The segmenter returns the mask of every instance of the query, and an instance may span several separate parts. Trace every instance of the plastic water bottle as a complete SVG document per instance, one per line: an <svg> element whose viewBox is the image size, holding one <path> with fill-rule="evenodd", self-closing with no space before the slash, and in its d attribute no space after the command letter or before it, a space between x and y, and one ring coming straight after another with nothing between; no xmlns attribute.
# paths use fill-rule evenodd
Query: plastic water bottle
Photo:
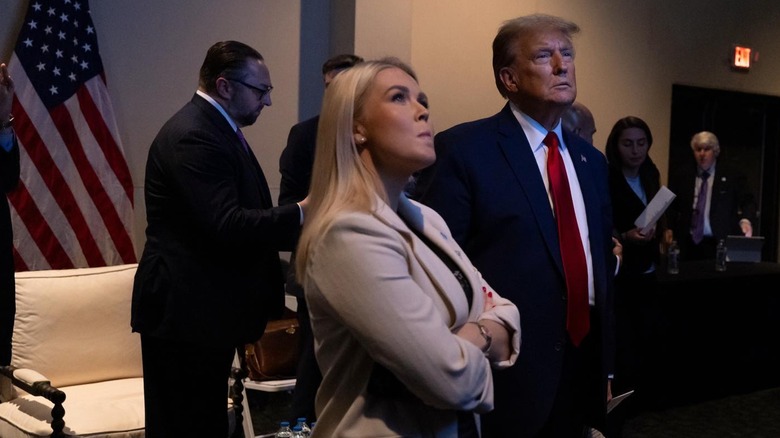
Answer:
<svg viewBox="0 0 780 438"><path fill-rule="evenodd" d="M667 253L667 272L670 274L679 274L679 256L680 252L679 247L676 240L672 240L668 248Z"/></svg>
<svg viewBox="0 0 780 438"><path fill-rule="evenodd" d="M311 434L311 428L307 425L305 417L299 417L298 419L297 417L297 422L296 426L300 426L304 438L310 436Z"/></svg>
<svg viewBox="0 0 780 438"><path fill-rule="evenodd" d="M297 425L293 427L292 432L292 438L304 438L304 433L303 435L302 429L300 425Z"/></svg>
<svg viewBox="0 0 780 438"><path fill-rule="evenodd" d="M721 272L726 271L727 267L727 248L724 239L720 239L717 245L716 250L716 259L715 270Z"/></svg>
<svg viewBox="0 0 780 438"><path fill-rule="evenodd" d="M280 427L276 434L275 433L275 438L292 438L293 434L292 430L290 429L290 425L288 421L281 421L280 423Z"/></svg>

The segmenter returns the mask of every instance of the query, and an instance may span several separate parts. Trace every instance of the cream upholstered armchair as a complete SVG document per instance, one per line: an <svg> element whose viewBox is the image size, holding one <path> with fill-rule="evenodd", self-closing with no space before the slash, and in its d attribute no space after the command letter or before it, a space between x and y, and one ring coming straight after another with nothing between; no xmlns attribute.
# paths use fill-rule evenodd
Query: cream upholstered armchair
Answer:
<svg viewBox="0 0 780 438"><path fill-rule="evenodd" d="M133 285L137 264L128 264L109 267L25 272L16 274L16 308L12 341L11 366L0 366L0 438L57 437L144 438L143 378L139 335L130 331L130 311ZM240 368L234 368L230 398L227 404L230 414L230 435L241 437L250 419L247 413L245 422L242 414L247 407Z"/></svg>
<svg viewBox="0 0 780 438"><path fill-rule="evenodd" d="M143 385L139 335L131 332L129 323L132 289L136 264L111 267L23 272L16 275L16 312L13 332L11 365L1 367L0 386L0 436L4 438L56 436L113 437L133 438L144 436Z"/></svg>

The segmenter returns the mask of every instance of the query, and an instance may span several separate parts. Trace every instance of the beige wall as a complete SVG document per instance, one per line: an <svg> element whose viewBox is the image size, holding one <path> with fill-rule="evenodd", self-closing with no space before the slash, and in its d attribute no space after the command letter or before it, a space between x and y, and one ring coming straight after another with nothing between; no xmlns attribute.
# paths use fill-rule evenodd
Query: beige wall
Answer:
<svg viewBox="0 0 780 438"><path fill-rule="evenodd" d="M578 99L592 110L598 124L594 142L602 151L609 131L616 120L629 114L646 119L653 131L655 142L650 154L666 179L667 175L672 83L774 95L780 95L780 82L776 79L780 66L780 41L774 28L779 23L780 3L760 0L742 2L693 0L637 1L613 0L585 2L570 0L548 0L532 2L519 0L493 0L486 2L463 0L418 0L413 3L411 60L431 101L433 118L438 131L457 123L494 114L505 103L494 87L491 66L491 42L502 20L527 13L542 12L563 16L577 22L582 30L575 40L577 56ZM760 51L760 60L748 74L730 71L727 62L728 51L732 43L748 44ZM739 11L751 8L756 11L743 18Z"/></svg>
<svg viewBox="0 0 780 438"><path fill-rule="evenodd" d="M136 225L135 229L136 251L139 255L144 243L145 213L143 195L144 169L148 148L158 130L169 117L191 98L197 87L198 72L208 47L220 40L239 40L252 46L262 53L270 69L273 85L272 106L264 110L257 123L244 131L263 168L276 196L279 183L278 158L285 145L290 126L297 122L300 2L288 0L92 0L90 4L108 84L122 141L135 186ZM1 0L0 29L10 29L0 33L0 59L9 60L28 2L23 0Z"/></svg>
<svg viewBox="0 0 780 438"><path fill-rule="evenodd" d="M437 130L497 112L504 103L493 85L490 44L501 21L524 13L542 12L565 16L581 25L582 31L576 38L578 99L591 108L597 121L596 145L602 148L613 122L626 115L640 116L651 125L656 142L650 153L666 178L672 83L774 95L779 95L780 40L775 29L780 20L780 2L765 0L695 0L677 1L607 0L586 2L573 0L355 0L354 52L368 58L391 55L412 63L432 104L432 118ZM264 110L257 124L245 132L261 162L275 196L279 185L278 160L291 125L297 122L300 34L300 0L92 0L91 7L119 127L136 188L136 240L141 251L145 224L143 204L143 172L148 147L161 124L191 96L196 86L198 69L208 46L217 40L238 39L255 47L266 57L274 83L273 106ZM23 0L0 0L0 59L9 59L27 3ZM760 52L760 60L748 74L731 72L726 61L731 43L749 44ZM331 0L332 4L352 6L353 2Z"/></svg>
<svg viewBox="0 0 780 438"><path fill-rule="evenodd" d="M412 58L412 32L413 12L412 5L418 3L411 0L394 0L388 1L366 0L357 0L355 6L355 31L354 40L355 52L367 59L394 56L409 63Z"/></svg>

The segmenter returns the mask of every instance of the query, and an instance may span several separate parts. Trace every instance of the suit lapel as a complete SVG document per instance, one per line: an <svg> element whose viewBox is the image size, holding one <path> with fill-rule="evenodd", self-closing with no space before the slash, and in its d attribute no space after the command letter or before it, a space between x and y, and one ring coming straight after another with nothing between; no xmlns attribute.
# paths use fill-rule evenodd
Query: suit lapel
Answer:
<svg viewBox="0 0 780 438"><path fill-rule="evenodd" d="M272 206L272 201L270 191L262 169L251 148L248 154L238 136L234 131L231 130L224 134L227 138L226 143L232 143L229 147L230 151L237 159L241 164L247 174L251 175L254 182L254 186L258 189L262 202L262 207L267 208Z"/></svg>
<svg viewBox="0 0 780 438"><path fill-rule="evenodd" d="M263 171L259 163L251 149L250 150L249 154L244 153L243 150L240 151L243 156L245 161L249 162L252 169L252 173L257 181L257 186L261 194L263 205L264 208L271 207L273 203L272 201L269 187Z"/></svg>
<svg viewBox="0 0 780 438"><path fill-rule="evenodd" d="M553 256L560 271L563 272L563 268L554 216L553 216L547 191L528 140L510 108L508 103L498 115L498 145L505 157L528 201L529 206L533 212L538 227L543 237L549 252Z"/></svg>
<svg viewBox="0 0 780 438"><path fill-rule="evenodd" d="M468 313L481 312L482 305L475 302L481 297L481 284L469 264L464 261L464 254L453 247L454 240L446 235L440 230L425 220L420 208L404 196L400 200L398 214L391 213L384 202L383 207L377 211L377 216L404 236L413 248L415 248L412 228L421 233L453 260L463 274L468 278L473 294L472 305L469 309L465 294L460 287L454 289L443 285L440 281L440 264L437 269L432 263L439 260L439 256L429 247L431 255L425 256L421 250L415 250L412 254L435 286L437 292L445 302L450 303L455 309L468 308ZM465 323L467 313L455 312L453 324L458 325Z"/></svg>
<svg viewBox="0 0 780 438"><path fill-rule="evenodd" d="M597 223L597 218L590 217L598 213L597 209L587 208L587 206L593 206L601 204L600 200L601 196L597 191L596 184L593 183L596 176L593 174L592 165L588 162L587 155L583 148L586 143L576 138L567 131L563 131L564 140L576 171L576 177L578 181L583 198L584 205L586 206L586 213L588 224Z"/></svg>
<svg viewBox="0 0 780 438"><path fill-rule="evenodd" d="M408 233L407 228L413 228L423 234L434 244L441 249L457 264L461 271L465 272L469 272L468 264L463 260L464 256L461 250L453 248L453 239L426 221L419 206L415 205L407 198L404 195L399 203L399 209L398 216L403 218L399 223L403 224L399 230Z"/></svg>
<svg viewBox="0 0 780 438"><path fill-rule="evenodd" d="M597 302L604 302L606 292L610 278L604 275L614 268L611 262L615 258L611 254L611 239L613 223L611 227L604 225L604 208L611 205L609 198L609 182L605 179L607 174L602 174L602 170L607 167L605 157L588 143L571 133L564 130L563 135L574 165L582 194L587 218L591 259L593 266L593 278ZM608 221L612 223L611 214ZM638 197L635 201L641 203ZM627 186L627 190L634 192Z"/></svg>
<svg viewBox="0 0 780 438"><path fill-rule="evenodd" d="M694 167L694 171L686 173L682 180L683 182L681 187L680 206L682 220L684 224L685 232L689 232L691 225L691 221L693 210L693 204L696 194L695 195L696 189L695 188L697 173L696 167Z"/></svg>

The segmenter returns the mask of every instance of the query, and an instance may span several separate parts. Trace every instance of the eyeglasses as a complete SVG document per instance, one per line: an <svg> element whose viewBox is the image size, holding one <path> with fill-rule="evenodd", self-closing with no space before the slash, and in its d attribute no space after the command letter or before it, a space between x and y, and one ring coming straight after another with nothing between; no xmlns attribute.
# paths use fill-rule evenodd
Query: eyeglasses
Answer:
<svg viewBox="0 0 780 438"><path fill-rule="evenodd" d="M273 87L269 85L264 89L247 83L238 79L224 78L228 80L239 83L252 90L255 92L259 100L261 100L272 91Z"/></svg>

